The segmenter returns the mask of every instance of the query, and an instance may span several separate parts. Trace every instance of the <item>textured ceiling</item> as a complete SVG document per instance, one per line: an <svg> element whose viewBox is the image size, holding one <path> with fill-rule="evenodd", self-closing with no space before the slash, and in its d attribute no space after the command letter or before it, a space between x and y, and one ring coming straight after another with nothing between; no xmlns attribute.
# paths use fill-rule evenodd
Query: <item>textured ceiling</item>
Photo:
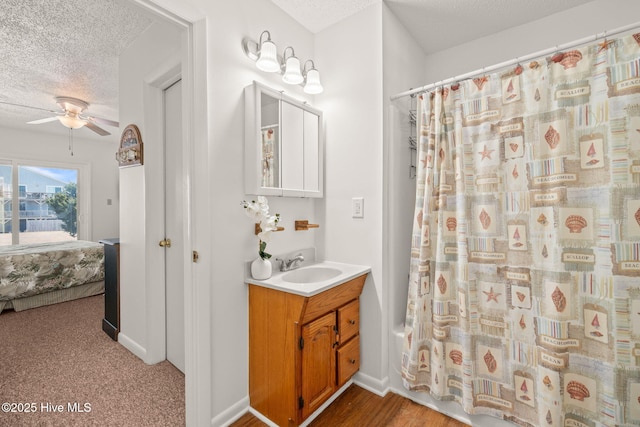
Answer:
<svg viewBox="0 0 640 427"><path fill-rule="evenodd" d="M128 6L126 1L112 0L2 0L0 11L0 34L2 58L0 62L0 101L23 105L34 108L17 107L0 104L0 126L15 126L31 120L49 117L50 113L38 109L59 111L54 99L55 95L79 98L89 103L88 114L118 121L118 58L121 52L147 28L152 24L151 19L139 13L137 9ZM68 133L58 121L37 125L28 125L34 130ZM84 137L103 138L84 128L77 131ZM105 130L118 135L118 129L106 126Z"/></svg>

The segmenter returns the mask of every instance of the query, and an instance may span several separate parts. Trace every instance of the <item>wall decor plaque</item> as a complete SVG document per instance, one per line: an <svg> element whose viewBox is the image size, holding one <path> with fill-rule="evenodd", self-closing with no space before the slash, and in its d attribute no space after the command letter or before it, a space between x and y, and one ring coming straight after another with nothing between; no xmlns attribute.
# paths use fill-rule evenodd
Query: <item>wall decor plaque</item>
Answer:
<svg viewBox="0 0 640 427"><path fill-rule="evenodd" d="M121 137L118 151L116 154L116 159L118 162L120 167L139 165L143 165L143 144L139 130L137 126L133 124L129 124L124 130Z"/></svg>

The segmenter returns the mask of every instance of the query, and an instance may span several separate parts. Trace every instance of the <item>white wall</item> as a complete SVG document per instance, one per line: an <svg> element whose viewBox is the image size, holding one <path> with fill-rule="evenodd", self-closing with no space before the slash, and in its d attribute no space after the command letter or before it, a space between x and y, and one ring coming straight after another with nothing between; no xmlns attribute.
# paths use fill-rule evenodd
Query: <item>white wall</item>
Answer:
<svg viewBox="0 0 640 427"><path fill-rule="evenodd" d="M410 259L410 250L413 212L415 201L415 178L411 178L411 173L416 174L410 168L410 164L415 164L415 156L409 148L408 136L415 136L415 128L409 124L408 113L411 104L415 109L415 101L408 97L392 102L389 96L405 91L409 88L423 86L424 77L425 57L421 48L387 6L383 7L384 63L385 142L384 140L385 158L384 170L385 182L385 216L384 233L386 241L384 247L387 251L384 257L389 269L386 279L389 291L390 328L404 323L407 296L408 270ZM402 289L404 293L395 290Z"/></svg>
<svg viewBox="0 0 640 427"><path fill-rule="evenodd" d="M325 90L318 98L318 105L324 112L326 118L324 228L322 245L326 259L371 266L372 271L367 280L361 298L361 366L356 378L380 392L386 387L386 360L381 349L386 348L386 325L382 253L383 193L382 166L383 162L382 37L382 3L371 6L316 34L317 65L324 82ZM351 218L352 197L364 197L364 219Z"/></svg>
<svg viewBox="0 0 640 427"><path fill-rule="evenodd" d="M119 200L117 166L115 159L116 146L112 138L87 138L85 132L92 132L87 129L81 129L74 131L74 155L70 156L68 137L50 134L36 129L32 131L2 127L0 131L0 158L29 160L66 163L86 166L90 172L90 236L78 236L83 239L95 241L106 238L118 237L119 228ZM45 126L61 126L57 122ZM112 205L107 205L107 199L111 199Z"/></svg>
<svg viewBox="0 0 640 427"><path fill-rule="evenodd" d="M157 362L148 347L150 330L147 319L155 310L149 304L153 297L164 293L164 255L158 243L164 236L163 140L151 137L161 123L149 121L145 115L144 95L148 88L147 82L161 70L180 61L181 38L179 31L167 24L154 23L142 36L132 43L120 57L119 102L120 123L122 128L130 124L136 124L140 131L144 147L144 165L119 169L121 202L120 217L120 290L121 320L119 340L124 346L148 363Z"/></svg>

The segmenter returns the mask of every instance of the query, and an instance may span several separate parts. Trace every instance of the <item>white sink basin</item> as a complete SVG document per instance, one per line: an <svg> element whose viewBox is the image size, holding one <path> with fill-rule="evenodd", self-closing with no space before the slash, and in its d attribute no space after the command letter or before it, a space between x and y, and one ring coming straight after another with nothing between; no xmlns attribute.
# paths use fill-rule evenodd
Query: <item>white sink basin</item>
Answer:
<svg viewBox="0 0 640 427"><path fill-rule="evenodd" d="M246 283L304 296L309 297L332 288L371 271L369 266L356 265L326 261L304 265L298 269L286 272L275 271L270 278L262 280L253 279L250 275L250 262L247 262L246 269L247 276L245 280Z"/></svg>
<svg viewBox="0 0 640 427"><path fill-rule="evenodd" d="M295 283L310 283L319 282L331 279L339 275L343 272L337 268L309 266L311 267L301 268L300 269L288 272L282 275L282 280L286 282Z"/></svg>

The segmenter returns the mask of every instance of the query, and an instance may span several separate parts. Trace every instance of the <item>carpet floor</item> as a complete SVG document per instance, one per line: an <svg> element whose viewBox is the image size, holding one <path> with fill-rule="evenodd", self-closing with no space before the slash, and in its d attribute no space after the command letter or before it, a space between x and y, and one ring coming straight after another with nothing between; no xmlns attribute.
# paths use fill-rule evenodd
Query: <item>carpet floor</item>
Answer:
<svg viewBox="0 0 640 427"><path fill-rule="evenodd" d="M185 426L184 375L167 361L152 365L147 365L119 344L108 337L100 328L104 312L104 297L101 295L20 312L6 311L0 314L0 426L41 426L45 427L92 426L172 426Z"/></svg>

